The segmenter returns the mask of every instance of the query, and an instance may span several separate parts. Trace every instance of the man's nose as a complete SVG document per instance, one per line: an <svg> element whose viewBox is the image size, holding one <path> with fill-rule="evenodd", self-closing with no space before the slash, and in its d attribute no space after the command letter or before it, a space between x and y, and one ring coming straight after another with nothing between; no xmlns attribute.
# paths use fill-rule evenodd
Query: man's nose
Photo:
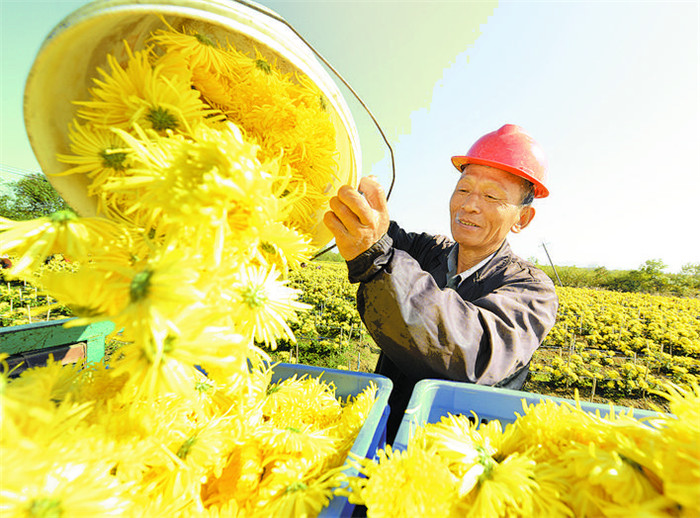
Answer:
<svg viewBox="0 0 700 518"><path fill-rule="evenodd" d="M480 210L481 197L477 193L471 192L465 195L464 195L461 201L461 208L466 211L475 212Z"/></svg>

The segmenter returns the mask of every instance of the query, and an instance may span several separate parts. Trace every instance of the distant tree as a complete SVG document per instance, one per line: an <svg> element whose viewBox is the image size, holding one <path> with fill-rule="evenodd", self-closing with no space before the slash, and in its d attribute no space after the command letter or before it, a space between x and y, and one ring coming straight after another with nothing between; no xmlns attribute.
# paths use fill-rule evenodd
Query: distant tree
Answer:
<svg viewBox="0 0 700 518"><path fill-rule="evenodd" d="M641 291L662 293L669 287L669 277L665 274L663 272L668 266L659 259L649 259L639 269L642 275L643 281Z"/></svg>
<svg viewBox="0 0 700 518"><path fill-rule="evenodd" d="M17 221L33 219L48 215L54 212L70 208L60 195L42 174L33 173L9 185L10 190L8 194L0 195L0 216Z"/></svg>
<svg viewBox="0 0 700 518"><path fill-rule="evenodd" d="M619 291L632 292L659 293L664 293L668 291L670 286L670 276L662 272L668 267L659 259L649 259L642 265L638 269L625 272L612 278L609 282L605 283L606 288Z"/></svg>
<svg viewBox="0 0 700 518"><path fill-rule="evenodd" d="M678 278L678 283L691 289L700 290L700 263L689 263L682 266Z"/></svg>
<svg viewBox="0 0 700 518"><path fill-rule="evenodd" d="M640 267L640 271L648 274L653 277L656 276L661 275L667 266L662 260L658 259L649 259Z"/></svg>
<svg viewBox="0 0 700 518"><path fill-rule="evenodd" d="M700 277L700 263L689 263L681 266L681 274L690 276L695 277Z"/></svg>

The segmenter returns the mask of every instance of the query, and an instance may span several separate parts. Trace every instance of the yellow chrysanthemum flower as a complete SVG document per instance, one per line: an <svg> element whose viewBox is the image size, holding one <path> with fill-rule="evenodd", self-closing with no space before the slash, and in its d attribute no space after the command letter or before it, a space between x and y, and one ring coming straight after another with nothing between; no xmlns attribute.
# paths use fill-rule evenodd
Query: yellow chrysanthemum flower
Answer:
<svg viewBox="0 0 700 518"><path fill-rule="evenodd" d="M562 462L569 467L575 478L586 480L589 484L601 486L608 495L609 500L623 506L649 500L657 495L653 486L638 465L615 451L611 451L598 447L593 442L588 445L572 448L563 455Z"/></svg>
<svg viewBox="0 0 700 518"><path fill-rule="evenodd" d="M135 123L158 132L175 131L189 134L192 127L208 118L221 119L221 115L202 102L197 91L192 89L188 81L178 76L165 77L162 73L162 68L150 66L151 49L134 52L125 44L128 60L124 69L111 54L107 56L111 74L97 68L103 80L95 80L96 87L91 89L91 100L75 102L81 107L78 111L78 117L91 122L98 127L130 130Z"/></svg>
<svg viewBox="0 0 700 518"><path fill-rule="evenodd" d="M532 506L533 495L538 491L538 485L534 477L534 470L535 462L529 457L518 454L512 454L501 462L483 463L484 469L483 473L479 475L478 485L459 502L458 509L461 515L477 518L498 518L510 516L532 516Z"/></svg>
<svg viewBox="0 0 700 518"><path fill-rule="evenodd" d="M335 386L331 383L324 382L321 378L292 376L268 388L268 394L263 407L263 413L272 423L281 428L293 427L298 428L313 424L318 429L328 427L337 423L342 410L341 402L335 396Z"/></svg>
<svg viewBox="0 0 700 518"><path fill-rule="evenodd" d="M186 364L167 354L167 341L161 344L160 352L151 340L149 347L142 341L123 346L120 351L122 356L113 366L118 374L129 373L129 377L124 388L137 399L151 400L165 394L174 393L190 400L196 400L196 387L198 372L193 365Z"/></svg>
<svg viewBox="0 0 700 518"><path fill-rule="evenodd" d="M459 487L459 495L463 496L470 492L486 469L494 462L492 457L498 452L493 446L484 441L480 433L476 431L476 425L472 423L466 415L449 415L442 418L438 423L426 425L420 434L414 437L414 441L421 443L426 450L433 451L442 458L453 474L460 480Z"/></svg>
<svg viewBox="0 0 700 518"><path fill-rule="evenodd" d="M108 316L118 313L125 303L125 297L116 297L114 293L108 290L95 290L94 286L107 286L127 281L114 272L107 272L103 270L96 270L88 266L84 266L73 272L69 271L43 271L38 279L42 289L53 297L61 301L63 305L68 306L78 319L68 323L65 327L80 325L90 322L105 320Z"/></svg>
<svg viewBox="0 0 700 518"><path fill-rule="evenodd" d="M192 84L193 76L188 57L184 53L174 52L164 52L154 58L152 62L153 68L159 68L163 77L178 77L180 80L188 82Z"/></svg>
<svg viewBox="0 0 700 518"><path fill-rule="evenodd" d="M272 222L259 228L259 238L258 251L264 264L274 265L279 271L286 273L290 269L298 268L301 264L309 261L314 251L310 244L310 238L306 235L301 234L295 230L286 226L280 222Z"/></svg>
<svg viewBox="0 0 700 518"><path fill-rule="evenodd" d="M213 72L219 75L228 75L236 72L236 64L230 53L220 46L218 42L212 36L194 30L179 32L169 26L168 30L158 30L153 33L152 41L163 48L167 55L174 54L180 56L187 61L190 70L202 69Z"/></svg>
<svg viewBox="0 0 700 518"><path fill-rule="evenodd" d="M169 243L154 251L153 255L129 267L127 266L95 262L94 269L113 269L121 276L112 284L108 284L103 287L119 300L125 300L125 304L117 314L109 316L115 323L117 329L125 328L124 335L125 340L133 340L144 344L151 344L156 347L154 355L162 354L163 343L169 334L179 334L175 324L175 318L183 308L202 300L205 295L200 286L201 272L190 264L188 252L174 243Z"/></svg>
<svg viewBox="0 0 700 518"><path fill-rule="evenodd" d="M70 147L73 155L58 154L58 161L74 165L69 169L54 176L61 176L84 173L91 177L102 175L106 176L119 175L129 167L128 150L124 148L124 142L115 132L102 128L93 128L89 125L82 125L75 119L69 130ZM92 183L87 193L92 196L96 192ZM97 179L94 183L101 184Z"/></svg>
<svg viewBox="0 0 700 518"><path fill-rule="evenodd" d="M43 438L42 443L48 445L63 432L75 428L91 411L91 403L76 403L70 400L62 400L78 376L77 367L71 366L61 367L60 363L51 361L47 366L29 369L23 372L19 378L12 380L8 379L9 373L5 372L0 377L0 443L10 445L15 441L20 441L26 438L36 439L38 433Z"/></svg>
<svg viewBox="0 0 700 518"><path fill-rule="evenodd" d="M315 518L328 503L332 497L334 488L338 486L340 481L339 470L327 470L323 475L306 481L298 480L289 480L283 491L271 503L260 510L258 515L276 518L287 518L291 516L298 518Z"/></svg>
<svg viewBox="0 0 700 518"><path fill-rule="evenodd" d="M298 454L312 463L320 463L334 454L341 440L328 434L328 431L309 424L298 428L291 426L280 428L269 426L261 427L258 432L261 436L263 447L280 454Z"/></svg>
<svg viewBox="0 0 700 518"><path fill-rule="evenodd" d="M239 506L244 507L248 501L254 499L264 471L262 446L258 437L246 437L243 442L234 446L226 459L226 464L219 475L210 477L202 489L202 498L206 507L225 505L233 501Z"/></svg>
<svg viewBox="0 0 700 518"><path fill-rule="evenodd" d="M293 342L295 337L287 321L295 312L308 309L308 305L297 301L299 290L293 289L286 286L284 281L280 281L278 272L273 268L269 270L264 268L248 267L241 269L235 281L233 293L228 297L232 306L232 317L235 323L237 331L244 335L249 336L258 342L268 344L272 349L276 349L277 338L285 338Z"/></svg>
<svg viewBox="0 0 700 518"><path fill-rule="evenodd" d="M332 433L336 436L343 438L356 435L360 430L372 409L376 398L378 388L374 382L370 382L366 388L354 397L349 396L344 404L339 418L332 429Z"/></svg>
<svg viewBox="0 0 700 518"><path fill-rule="evenodd" d="M200 235L208 229L215 235L215 257L220 260L224 241L238 238L241 233L260 228L284 216L284 206L289 203L277 197L275 182L280 175L279 166L275 160L261 164L256 157L257 146L245 141L241 132L235 125L229 123L220 131L201 125L194 129L191 139L164 138L153 134L147 135L137 127L138 138L121 133L133 157L134 163L129 178L114 178L104 186L105 191L141 193L137 202L124 211L126 215L139 211L152 213L157 209L161 211L163 220L177 229L182 227L195 228ZM211 238L201 244L212 242Z"/></svg>
<svg viewBox="0 0 700 518"><path fill-rule="evenodd" d="M574 518L574 512L567 504L568 496L571 491L571 486L565 476L566 467L561 465L556 459L552 459L552 462L537 462L534 467L534 478L538 485L538 490L533 493L532 498L532 512L531 516L539 516L551 518Z"/></svg>
<svg viewBox="0 0 700 518"><path fill-rule="evenodd" d="M501 446L502 454L507 455L517 452L527 452L536 461L542 460L546 461L558 457L569 448L571 443L587 444L591 441L595 441L602 433L594 416L568 404L562 404L549 400L544 400L536 405L527 405L523 399L524 414L518 417L514 424L508 427Z"/></svg>
<svg viewBox="0 0 700 518"><path fill-rule="evenodd" d="M118 226L108 220L101 218L80 218L71 211L59 211L49 216L27 221L14 221L0 217L0 228L3 238L0 244L0 254L11 254L20 258L8 272L12 275L26 274L37 269L51 254L60 254L72 261L83 261L88 259L93 251L112 241L118 232Z"/></svg>
<svg viewBox="0 0 700 518"><path fill-rule="evenodd" d="M367 509L367 515L376 518L393 518L422 516L447 517L451 515L457 498L455 487L454 478L439 456L420 448L412 448L405 451L392 450L390 446L377 452L378 456L377 461L366 459L354 459L358 462L360 473L368 478L350 477L347 484L350 490L349 501L365 505Z"/></svg>
<svg viewBox="0 0 700 518"><path fill-rule="evenodd" d="M47 449L33 448L2 448L2 463L0 463L0 479L2 483L0 494L0 514L7 516L53 517L58 516L122 516L129 514L131 502L129 495L132 485L120 482L110 474L111 465L100 461L98 452L93 452L97 458L82 458L74 452L52 450L50 456Z"/></svg>
<svg viewBox="0 0 700 518"><path fill-rule="evenodd" d="M79 378L80 374L80 366L76 364L63 365L61 361L54 361L53 355L49 355L46 365L29 368L23 371L7 388L7 394L14 394L17 398L21 394L33 400L25 400L26 404L42 406L49 408L54 406L55 402L63 400Z"/></svg>

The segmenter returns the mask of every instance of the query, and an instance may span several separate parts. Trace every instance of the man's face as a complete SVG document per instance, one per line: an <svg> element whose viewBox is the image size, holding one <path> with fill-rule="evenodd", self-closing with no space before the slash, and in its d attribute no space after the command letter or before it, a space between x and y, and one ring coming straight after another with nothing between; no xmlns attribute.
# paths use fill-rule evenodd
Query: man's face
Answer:
<svg viewBox="0 0 700 518"><path fill-rule="evenodd" d="M487 255L497 249L510 231L518 232L527 225L534 215L533 207L520 207L523 195L523 185L521 180L513 174L492 167L474 164L468 164L463 171L450 200L451 229L454 240L463 247L475 252L482 252Z"/></svg>

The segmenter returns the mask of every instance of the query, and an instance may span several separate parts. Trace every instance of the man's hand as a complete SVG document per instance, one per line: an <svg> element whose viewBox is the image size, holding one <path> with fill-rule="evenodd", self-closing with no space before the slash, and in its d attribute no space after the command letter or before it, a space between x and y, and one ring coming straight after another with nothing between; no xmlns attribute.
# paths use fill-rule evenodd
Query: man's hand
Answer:
<svg viewBox="0 0 700 518"><path fill-rule="evenodd" d="M338 250L344 259L348 261L362 254L381 238L388 231L390 220L387 205L386 196L382 187L374 177L363 177L360 181L358 191L347 185L340 187L337 194L329 201L331 210L324 215L324 223L334 235Z"/></svg>

